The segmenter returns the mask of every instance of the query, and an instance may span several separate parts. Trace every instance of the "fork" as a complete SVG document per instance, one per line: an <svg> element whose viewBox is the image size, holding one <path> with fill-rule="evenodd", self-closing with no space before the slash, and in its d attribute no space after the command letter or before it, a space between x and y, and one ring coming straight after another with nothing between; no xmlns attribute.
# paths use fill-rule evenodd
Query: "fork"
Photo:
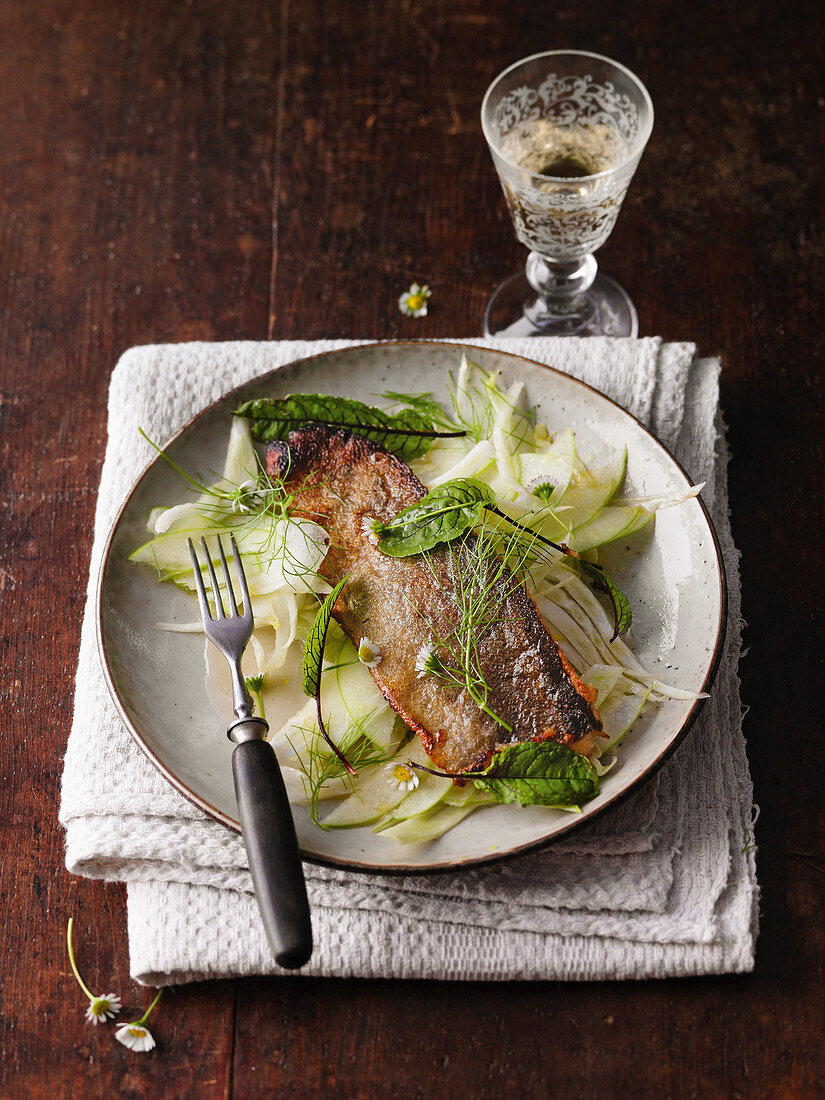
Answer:
<svg viewBox="0 0 825 1100"><path fill-rule="evenodd" d="M244 609L239 612L220 535L217 541L229 608L224 609L215 568L205 539L201 539L216 614L211 613L200 562L192 540L188 540L205 635L225 657L230 667L235 718L226 734L236 746L231 757L242 832L259 909L270 946L278 963L284 968L300 968L312 953L312 931L307 893L290 804L274 750L266 739L269 724L261 717L253 716L253 704L242 675L240 661L254 628L250 596L238 546L232 534L231 543Z"/></svg>

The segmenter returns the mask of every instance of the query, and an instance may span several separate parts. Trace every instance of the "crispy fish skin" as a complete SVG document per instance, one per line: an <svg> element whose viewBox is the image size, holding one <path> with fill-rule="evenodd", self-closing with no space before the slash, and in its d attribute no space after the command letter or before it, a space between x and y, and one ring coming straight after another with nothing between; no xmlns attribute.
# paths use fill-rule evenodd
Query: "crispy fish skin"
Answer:
<svg viewBox="0 0 825 1100"><path fill-rule="evenodd" d="M295 498L291 514L314 520L326 529L332 541L320 573L333 584L346 574L350 577L332 613L356 646L365 636L381 650L381 660L371 673L387 701L413 730L418 732L428 754L439 768L454 773L482 768L498 748L521 741L551 739L588 755L602 726L593 706L593 692L576 677L542 620L527 591L506 568L494 582L495 620L476 638L477 664L487 686L487 707L513 727L511 734L479 707L465 687L430 675L419 676L414 665L421 646L454 634L458 620L455 586L472 580L471 570L479 571L478 543L472 534L416 557L394 558L379 552L369 526L376 519L386 522L426 494L425 488L407 465L379 445L356 434L311 425L291 433L287 443L270 443L265 461L269 477L283 479ZM481 576L502 570L498 557L481 558Z"/></svg>

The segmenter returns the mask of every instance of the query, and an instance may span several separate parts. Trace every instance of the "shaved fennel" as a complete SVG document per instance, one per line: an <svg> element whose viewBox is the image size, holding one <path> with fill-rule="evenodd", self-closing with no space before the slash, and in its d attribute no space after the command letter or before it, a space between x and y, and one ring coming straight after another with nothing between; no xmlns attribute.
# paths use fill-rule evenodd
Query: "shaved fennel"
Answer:
<svg viewBox="0 0 825 1100"><path fill-rule="evenodd" d="M400 843L429 843L491 800L489 794L422 771L407 781L400 778L408 764L427 763L427 754L384 700L352 642L332 622L319 669L324 720L319 723L313 700L300 701L285 671L296 667L317 611L331 585L318 575L330 538L319 524L289 516L290 498L283 485L269 483L263 471L246 418L234 416L222 471L209 483L186 475L195 498L150 513L148 542L133 553L132 560L153 565L160 576L191 592L195 584L186 540L232 531L243 555L256 623L249 659L261 680L261 692L267 713L278 713L293 698L292 713L272 735L293 801L304 803L319 828L368 826ZM599 546L640 529L662 508L676 506L700 492L701 486L643 496L620 496L628 460L624 448L586 460L568 427L552 433L533 421L521 381L502 388L496 378L463 358L450 391L452 409L444 412L428 395L386 395L420 410L445 432L409 463L429 491L457 479L474 479L490 491L507 517L550 542L564 543L594 559ZM666 683L642 666L625 640L615 638L606 603L583 582L572 559L537 543L522 559L526 584L545 623L578 675L593 688L606 735L591 762L599 777L616 764L617 750L645 707L669 699L693 699L697 695ZM324 739L324 726L358 773L350 775ZM160 629L190 632L201 629L200 622L158 623Z"/></svg>

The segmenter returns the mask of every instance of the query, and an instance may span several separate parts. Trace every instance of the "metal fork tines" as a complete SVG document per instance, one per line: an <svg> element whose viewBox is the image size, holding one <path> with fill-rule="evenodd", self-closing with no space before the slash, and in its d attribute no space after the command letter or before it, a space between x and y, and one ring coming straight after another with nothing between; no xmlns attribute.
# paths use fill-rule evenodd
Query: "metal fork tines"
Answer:
<svg viewBox="0 0 825 1100"><path fill-rule="evenodd" d="M264 927L276 959L283 967L298 968L306 962L312 951L311 919L296 833L288 796L274 751L265 738L269 726L263 718L253 715L253 704L241 673L240 660L254 629L250 594L235 536L230 537L243 606L239 611L230 571L221 540L217 539L218 554L223 572L226 606L206 540L202 538L203 565L190 538L189 543L205 635L226 656L231 672L235 718L227 732L233 742L232 765L241 829ZM204 567L209 574L214 610L210 606L203 575Z"/></svg>
<svg viewBox="0 0 825 1100"><path fill-rule="evenodd" d="M224 608L221 589L205 538L201 539L206 568L209 574L214 607L214 616L211 610L203 578L203 569L191 538L188 542L194 568L195 580L204 630L207 637L223 654L229 663L232 680L234 711L239 720L249 719L252 713L253 705L240 668L241 657L252 634L254 625L250 596L239 550L233 534L230 538L244 609L239 612L228 564L220 536L217 537L218 552L222 568L228 608Z"/></svg>

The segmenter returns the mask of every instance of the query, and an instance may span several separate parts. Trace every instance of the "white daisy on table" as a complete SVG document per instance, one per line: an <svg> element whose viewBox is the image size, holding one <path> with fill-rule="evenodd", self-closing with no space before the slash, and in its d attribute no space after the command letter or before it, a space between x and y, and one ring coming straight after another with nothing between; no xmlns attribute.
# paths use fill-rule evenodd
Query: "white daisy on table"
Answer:
<svg viewBox="0 0 825 1100"><path fill-rule="evenodd" d="M359 643L358 650L358 660L369 668L375 668L380 663L383 655L381 649L367 637L362 637Z"/></svg>
<svg viewBox="0 0 825 1100"><path fill-rule="evenodd" d="M115 1034L115 1038L130 1049L140 1052L146 1052L157 1046L155 1040L148 1028L138 1023L127 1023L118 1026Z"/></svg>
<svg viewBox="0 0 825 1100"><path fill-rule="evenodd" d="M113 1018L121 1011L121 1001L120 997L112 993L104 995L96 995L90 990L81 977L75 959L72 939L73 923L73 918L69 918L67 929L67 948L72 971L80 987L90 1002L85 1013L86 1020L95 1026L99 1023L104 1023Z"/></svg>
<svg viewBox="0 0 825 1100"><path fill-rule="evenodd" d="M431 296L431 292L426 284L422 285L413 283L408 290L399 297L398 303L400 311L410 317L421 317L427 315L428 303Z"/></svg>
<svg viewBox="0 0 825 1100"><path fill-rule="evenodd" d="M123 1009L120 997L112 993L105 995L98 996L91 999L85 1014L86 1020L96 1026L99 1023L105 1023L108 1019L113 1019Z"/></svg>
<svg viewBox="0 0 825 1100"><path fill-rule="evenodd" d="M163 992L161 987L144 1014L138 1020L118 1025L115 1035L116 1039L128 1048L138 1052L146 1052L153 1049L156 1045L155 1040L148 1028L145 1026L145 1022L160 998Z"/></svg>
<svg viewBox="0 0 825 1100"><path fill-rule="evenodd" d="M419 786L419 778L416 772L407 764L395 763L387 766L387 770L391 779L397 788L404 791L409 792L415 789Z"/></svg>

